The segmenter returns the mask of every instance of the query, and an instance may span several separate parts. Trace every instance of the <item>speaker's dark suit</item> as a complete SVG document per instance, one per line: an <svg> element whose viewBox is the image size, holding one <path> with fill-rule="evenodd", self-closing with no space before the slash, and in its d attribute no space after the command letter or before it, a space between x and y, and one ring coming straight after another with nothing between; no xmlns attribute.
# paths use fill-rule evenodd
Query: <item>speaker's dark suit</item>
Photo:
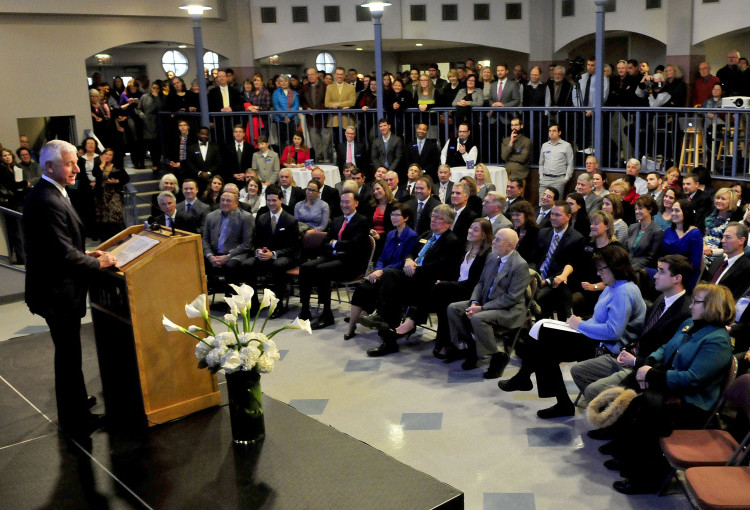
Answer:
<svg viewBox="0 0 750 510"><path fill-rule="evenodd" d="M456 219L451 229L461 241L466 241L469 228L475 219L479 217L479 215L467 205L461 212Z"/></svg>
<svg viewBox="0 0 750 510"><path fill-rule="evenodd" d="M354 140L354 163L356 167L366 174L369 174L369 156L366 147L363 143ZM347 159L347 142L345 141L336 145L336 165L342 173Z"/></svg>
<svg viewBox="0 0 750 510"><path fill-rule="evenodd" d="M222 160L223 165L221 170L221 174L225 183L234 183L242 190L246 184L244 180L234 180L234 174L244 174L244 172L252 167L253 155L255 151L254 147L243 140L242 145L241 156L238 157L237 144L233 141L225 146L224 153Z"/></svg>
<svg viewBox="0 0 750 510"><path fill-rule="evenodd" d="M176 207L178 213L184 213L189 217L193 224L195 230L190 230L196 233L202 234L206 218L206 217L211 211L211 207L207 204L197 199L196 199L190 207L190 211L187 211L186 202L182 201L177 204Z"/></svg>
<svg viewBox="0 0 750 510"><path fill-rule="evenodd" d="M432 178L433 182L437 182L437 169L440 164L440 150L435 140L431 139L425 139L421 154L418 149L418 141L415 140L408 148L407 153L407 166L415 163L420 165L424 172Z"/></svg>
<svg viewBox="0 0 750 510"><path fill-rule="evenodd" d="M187 158L185 162L187 166L187 172L182 176L193 178L198 182L199 194L201 194L208 186L213 176L221 174L222 162L221 152L217 144L208 141L205 160L203 157L200 148L200 144L191 145L187 147Z"/></svg>
<svg viewBox="0 0 750 510"><path fill-rule="evenodd" d="M82 360L80 336L81 318L85 313L88 284L92 274L99 269L99 261L85 254L85 234L84 225L72 206L55 185L42 178L32 189L25 203L23 219L26 259L26 286L25 300L31 312L45 318L55 345L55 390L57 398L58 418L63 428L73 431L84 425L89 415L86 403L87 395L82 369Z"/></svg>
<svg viewBox="0 0 750 510"><path fill-rule="evenodd" d="M414 275L410 277L405 274L402 269L386 269L381 278L381 288L378 299L378 310L384 321L391 327L397 327L403 312L403 307L417 300L421 301L425 295L432 287L436 280L447 281L456 280L464 251L464 243L449 228L441 235L424 256L421 265L416 268ZM422 233L409 258L416 261L420 252L426 245L434 234L430 231Z"/></svg>
<svg viewBox="0 0 750 510"><path fill-rule="evenodd" d="M540 291L538 301L542 309L542 314L546 317L551 317L553 311L557 311L560 320L566 320L571 314L570 306L571 302L571 284L575 279L575 268L583 255L584 239L571 225L564 232L550 261L545 278L551 282L542 287ZM537 249L530 267L540 273L553 237L554 230L551 226L539 231ZM555 277L562 273L566 265L574 267L574 272L568 279L568 284L561 284L554 288L551 283Z"/></svg>
<svg viewBox="0 0 750 510"><path fill-rule="evenodd" d="M728 287L736 301L741 297L750 285L750 259L747 255L742 255L725 272L716 283ZM714 257L714 259L708 268L703 272L702 279L709 282L712 280L714 275L719 269L724 260L724 256Z"/></svg>
<svg viewBox="0 0 750 510"><path fill-rule="evenodd" d="M270 212L258 215L256 221L253 241L256 252L264 247L276 254L276 258L263 261L252 255L243 262L240 270L246 280L253 288L257 289L257 275L263 273L270 273L272 290L280 299L286 294L286 271L298 264L299 242L299 229L298 220L290 214L282 210L279 215L275 230L271 228L271 216Z"/></svg>
<svg viewBox="0 0 750 510"><path fill-rule="evenodd" d="M345 216L334 218L330 225L327 237L322 248L322 256L302 264L300 271L300 298L303 312L309 312L309 301L313 284L317 284L319 303L323 305L325 310L330 311L331 281L346 281L363 274L367 268L370 255L370 221L362 214L354 213L342 232L341 229L344 224ZM340 230L342 239L338 239Z"/></svg>
<svg viewBox="0 0 750 510"><path fill-rule="evenodd" d="M435 207L441 204L439 200L433 196L429 196L425 203L421 214L417 222L419 202L416 197L411 198L407 203L411 209L411 217L407 223L419 236L430 229L431 215Z"/></svg>

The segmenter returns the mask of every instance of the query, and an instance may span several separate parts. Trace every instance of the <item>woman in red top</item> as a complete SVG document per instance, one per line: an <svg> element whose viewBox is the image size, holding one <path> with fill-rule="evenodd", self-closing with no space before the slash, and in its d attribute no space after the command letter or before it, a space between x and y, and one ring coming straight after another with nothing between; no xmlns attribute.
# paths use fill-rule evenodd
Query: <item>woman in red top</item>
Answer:
<svg viewBox="0 0 750 510"><path fill-rule="evenodd" d="M296 131L292 137L292 144L284 148L281 159L282 165L286 168L295 168L304 167L306 159L311 159L310 153L310 149L304 145L304 134L300 131Z"/></svg>
<svg viewBox="0 0 750 510"><path fill-rule="evenodd" d="M383 248L386 238L386 234L394 228L390 218L390 214L396 201L390 189L385 180L379 179L372 183L372 198L365 213L366 217L370 220L372 227L370 231L370 236L374 238L376 242L376 250L374 260L377 260Z"/></svg>

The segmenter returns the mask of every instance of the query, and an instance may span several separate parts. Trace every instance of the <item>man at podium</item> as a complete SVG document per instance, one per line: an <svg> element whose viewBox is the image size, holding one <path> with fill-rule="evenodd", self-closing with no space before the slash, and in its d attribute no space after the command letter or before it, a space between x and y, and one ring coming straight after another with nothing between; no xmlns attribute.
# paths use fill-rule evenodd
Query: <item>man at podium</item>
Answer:
<svg viewBox="0 0 750 510"><path fill-rule="evenodd" d="M103 251L86 252L84 224L72 206L65 185L74 185L78 172L76 147L64 141L52 140L44 145L40 154L40 165L44 171L41 179L28 196L24 209L23 226L26 243L26 302L31 312L45 318L55 347L55 386L59 423L64 432L77 439L85 439L103 424L103 416L90 413L89 409L96 403L95 398L87 395L82 368L82 352L80 336L81 320L86 310L86 296L91 272L117 264L116 257Z"/></svg>

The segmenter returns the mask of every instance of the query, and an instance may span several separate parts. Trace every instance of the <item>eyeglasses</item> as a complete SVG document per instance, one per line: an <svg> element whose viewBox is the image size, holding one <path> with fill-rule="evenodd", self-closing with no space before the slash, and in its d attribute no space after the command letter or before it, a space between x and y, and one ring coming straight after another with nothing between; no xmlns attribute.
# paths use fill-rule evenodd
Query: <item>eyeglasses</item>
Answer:
<svg viewBox="0 0 750 510"><path fill-rule="evenodd" d="M705 303L705 300L699 300L694 298L692 299L691 300L691 304L701 304Z"/></svg>
<svg viewBox="0 0 750 510"><path fill-rule="evenodd" d="M596 273L599 273L604 270L608 268L609 267L605 265L603 266L597 266L596 269Z"/></svg>
<svg viewBox="0 0 750 510"><path fill-rule="evenodd" d="M314 193L316 193L320 191L314 188L307 188L306 191Z"/></svg>

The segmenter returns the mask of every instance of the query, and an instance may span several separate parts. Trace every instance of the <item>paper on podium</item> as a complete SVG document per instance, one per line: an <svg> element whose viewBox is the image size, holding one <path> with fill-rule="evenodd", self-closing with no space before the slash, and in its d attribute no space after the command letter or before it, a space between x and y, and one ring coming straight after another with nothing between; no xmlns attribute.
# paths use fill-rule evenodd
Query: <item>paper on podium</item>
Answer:
<svg viewBox="0 0 750 510"><path fill-rule="evenodd" d="M548 319L543 319L534 324L529 332L529 336L537 340L539 335L539 331L542 326L549 328L565 331L573 333L581 334L580 332L575 330L569 326L564 322L556 320Z"/></svg>
<svg viewBox="0 0 750 510"><path fill-rule="evenodd" d="M158 240L146 236L134 235L131 238L121 244L110 252L117 257L117 262L116 266L120 268L124 266L158 244L160 244Z"/></svg>

